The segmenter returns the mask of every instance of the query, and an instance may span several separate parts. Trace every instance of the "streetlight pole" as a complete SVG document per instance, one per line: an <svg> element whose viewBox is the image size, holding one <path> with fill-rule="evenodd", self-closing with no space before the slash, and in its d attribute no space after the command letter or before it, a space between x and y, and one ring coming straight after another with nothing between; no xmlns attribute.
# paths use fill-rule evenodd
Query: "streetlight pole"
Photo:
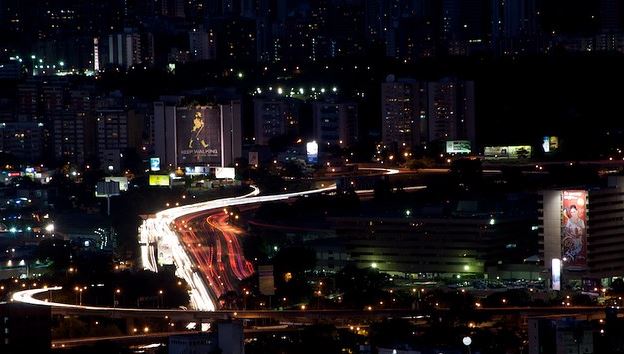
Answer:
<svg viewBox="0 0 624 354"><path fill-rule="evenodd" d="M113 293L113 308L116 308L117 303L117 299L116 295L120 294L121 290L120 289L116 289Z"/></svg>

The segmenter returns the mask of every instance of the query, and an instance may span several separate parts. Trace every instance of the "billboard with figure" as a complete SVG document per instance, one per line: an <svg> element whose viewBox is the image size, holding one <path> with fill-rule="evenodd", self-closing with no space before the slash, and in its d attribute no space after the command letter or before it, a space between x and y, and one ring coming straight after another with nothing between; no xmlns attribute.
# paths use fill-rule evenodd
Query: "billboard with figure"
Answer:
<svg viewBox="0 0 624 354"><path fill-rule="evenodd" d="M176 117L176 125L178 152L178 163L181 165L190 165L207 164L216 165L221 163L221 118L219 106L191 106L189 107L178 107Z"/></svg>
<svg viewBox="0 0 624 354"><path fill-rule="evenodd" d="M587 191L581 190L566 190L561 192L562 202L561 245L562 243L562 264L565 269L581 269L587 267L587 209L586 205L587 199Z"/></svg>

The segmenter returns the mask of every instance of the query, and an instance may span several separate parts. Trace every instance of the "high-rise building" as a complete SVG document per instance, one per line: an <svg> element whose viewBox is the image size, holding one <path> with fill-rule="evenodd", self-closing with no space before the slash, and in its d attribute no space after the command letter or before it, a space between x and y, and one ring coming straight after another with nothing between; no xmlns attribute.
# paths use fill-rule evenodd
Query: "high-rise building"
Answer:
<svg viewBox="0 0 624 354"><path fill-rule="evenodd" d="M312 103L313 127L313 134L315 139L319 144L326 145L338 145L342 148L351 146L358 141L358 105L354 102L317 101Z"/></svg>
<svg viewBox="0 0 624 354"><path fill-rule="evenodd" d="M39 163L44 159L45 135L48 130L45 127L43 122L16 122L0 123L0 151L10 155L21 161L28 163Z"/></svg>
<svg viewBox="0 0 624 354"><path fill-rule="evenodd" d="M95 153L95 140L94 138L96 125L95 114L95 102L92 91L88 89L76 89L69 92L69 102L65 110L54 119L53 124L53 128L54 156L56 161L82 164Z"/></svg>
<svg viewBox="0 0 624 354"><path fill-rule="evenodd" d="M395 80L393 76L389 76L386 82L382 84L382 141L386 148L407 152L416 146L430 142L438 142L452 140L469 140L474 145L476 139L475 128L475 103L474 82L451 78L445 78L435 81L421 81L410 79L403 79Z"/></svg>
<svg viewBox="0 0 624 354"><path fill-rule="evenodd" d="M475 139L475 103L474 82L448 78L444 78L438 81L428 83L427 91L428 97L428 109L427 122L428 128L427 141L470 140L474 147Z"/></svg>
<svg viewBox="0 0 624 354"><path fill-rule="evenodd" d="M420 122L422 109L418 100L424 89L418 81L410 79L403 79L395 80L394 76L390 75L382 85L381 93L382 125L382 143L388 148L394 149L409 150L420 144Z"/></svg>
<svg viewBox="0 0 624 354"><path fill-rule="evenodd" d="M492 5L492 44L499 54L505 55L522 54L535 52L538 48L539 42L538 9L536 4L536 0L493 0Z"/></svg>
<svg viewBox="0 0 624 354"><path fill-rule="evenodd" d="M299 131L299 121L301 105L301 101L293 98L274 96L254 99L254 115L255 137L255 143L259 145L268 145L271 138L287 135L296 135Z"/></svg>
<svg viewBox="0 0 624 354"><path fill-rule="evenodd" d="M191 58L195 60L207 60L216 59L216 42L214 32L212 29L207 31L202 28L194 29L189 32L189 46Z"/></svg>
<svg viewBox="0 0 624 354"><path fill-rule="evenodd" d="M99 47L97 51L99 55L98 63L100 68L108 65L117 66L127 69L138 64L149 65L154 63L154 48L153 37L151 33L141 33L137 30L132 28L125 28L122 32L111 34L103 38L98 38Z"/></svg>
<svg viewBox="0 0 624 354"><path fill-rule="evenodd" d="M215 19L208 31L213 30L216 38L216 51L218 59L224 62L231 63L254 63L257 57L256 40L257 29L255 20L243 17L235 16L227 16Z"/></svg>
<svg viewBox="0 0 624 354"><path fill-rule="evenodd" d="M624 261L620 255L624 252L624 223L622 216L624 212L624 177L609 177L607 187L601 188L560 190L548 190L541 193L539 212L539 252L544 268L550 275L552 259L559 259L561 263L561 281L580 280L584 278L601 279L624 276Z"/></svg>
<svg viewBox="0 0 624 354"><path fill-rule="evenodd" d="M618 33L622 31L622 26L624 6L621 1L617 0L600 0L599 16L600 24L600 31L603 33Z"/></svg>
<svg viewBox="0 0 624 354"><path fill-rule="evenodd" d="M130 109L126 108L121 97L106 97L100 99L97 105L96 113L97 121L97 150L101 166L106 169L114 171L119 171L121 167L121 161L124 152L128 149L138 149L142 142L141 138L143 130L143 116Z"/></svg>

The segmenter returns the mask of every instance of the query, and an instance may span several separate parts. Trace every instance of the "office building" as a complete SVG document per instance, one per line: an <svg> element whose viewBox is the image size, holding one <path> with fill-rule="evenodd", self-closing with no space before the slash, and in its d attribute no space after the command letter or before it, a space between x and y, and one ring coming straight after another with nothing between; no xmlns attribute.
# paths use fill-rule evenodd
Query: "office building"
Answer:
<svg viewBox="0 0 624 354"><path fill-rule="evenodd" d="M292 98L277 96L264 97L254 98L254 114L255 136L255 143L259 145L268 145L269 141L273 138L286 135L296 136L299 131L299 118L302 101Z"/></svg>
<svg viewBox="0 0 624 354"><path fill-rule="evenodd" d="M321 145L338 145L342 148L351 146L358 141L358 105L354 102L344 102L327 100L329 101L317 101L312 103L313 129L314 139Z"/></svg>
<svg viewBox="0 0 624 354"><path fill-rule="evenodd" d="M192 59L197 61L202 60L209 60L216 59L216 42L215 35L213 30L206 30L202 28L194 29L189 32L189 43L190 55Z"/></svg>
<svg viewBox="0 0 624 354"><path fill-rule="evenodd" d="M539 210L540 216L539 238L540 256L544 268L550 275L552 259L561 259L562 269L562 282L578 281L584 278L601 279L607 281L624 276L624 261L621 256L624 249L624 177L610 177L606 187L601 188L550 190L542 191Z"/></svg>
<svg viewBox="0 0 624 354"><path fill-rule="evenodd" d="M428 95L428 110L427 121L428 131L427 138L428 142L437 141L460 140L469 140L475 147L475 93L473 81L466 81L450 78L444 78L438 81L428 83L427 93Z"/></svg>
<svg viewBox="0 0 624 354"><path fill-rule="evenodd" d="M420 145L420 120L425 118L426 111L419 101L426 89L418 81L410 79L403 79L395 80L394 75L389 75L386 82L382 83L381 93L382 121L382 142L386 147L391 149L410 150L414 147Z"/></svg>

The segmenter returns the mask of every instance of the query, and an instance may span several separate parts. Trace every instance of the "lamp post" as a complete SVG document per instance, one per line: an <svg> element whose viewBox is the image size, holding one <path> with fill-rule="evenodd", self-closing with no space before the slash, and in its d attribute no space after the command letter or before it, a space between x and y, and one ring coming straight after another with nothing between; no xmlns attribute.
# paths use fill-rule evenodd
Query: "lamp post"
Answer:
<svg viewBox="0 0 624 354"><path fill-rule="evenodd" d="M121 289L117 288L113 293L113 308L115 308L117 304L117 295L121 293Z"/></svg>
<svg viewBox="0 0 624 354"><path fill-rule="evenodd" d="M164 308L163 296L163 292L164 294L163 290L159 290L158 292L159 298L159 307L158 305L159 309L162 305Z"/></svg>
<svg viewBox="0 0 624 354"><path fill-rule="evenodd" d="M85 291L86 287L84 288L76 286L74 289L76 291L76 295L78 295L79 300L78 302L79 306L82 306L82 294L84 289Z"/></svg>

